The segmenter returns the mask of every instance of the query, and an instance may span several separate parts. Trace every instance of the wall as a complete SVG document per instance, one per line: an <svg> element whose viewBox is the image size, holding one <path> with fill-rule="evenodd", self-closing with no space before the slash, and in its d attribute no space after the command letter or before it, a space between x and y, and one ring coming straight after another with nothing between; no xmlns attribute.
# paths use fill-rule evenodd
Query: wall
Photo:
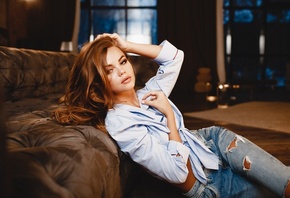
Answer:
<svg viewBox="0 0 290 198"><path fill-rule="evenodd" d="M26 2L23 0L7 0L6 2L7 6L7 10L6 14L7 18L7 31L8 29L9 40L8 45L11 46L17 46L17 44L18 40L26 37L27 33L27 28L26 30L27 22L27 16L26 18L27 7Z"/></svg>
<svg viewBox="0 0 290 198"><path fill-rule="evenodd" d="M211 81L214 86L217 82L216 55L216 1L210 0L183 0L182 3L178 0L158 0L158 39L160 43L163 39L167 39L177 47L183 50L185 54L183 65L177 82L173 91L177 93L177 98L181 94L178 92L189 93L193 91L198 73L198 69L201 67L205 67L210 68L212 80Z"/></svg>
<svg viewBox="0 0 290 198"><path fill-rule="evenodd" d="M6 0L0 0L0 27L5 29L7 28L6 15Z"/></svg>
<svg viewBox="0 0 290 198"><path fill-rule="evenodd" d="M70 0L6 0L7 8L7 27L9 35L9 45L13 47L27 48L36 49L58 51L60 50L60 45L62 41L72 41L72 34L74 26L75 5L76 1Z"/></svg>

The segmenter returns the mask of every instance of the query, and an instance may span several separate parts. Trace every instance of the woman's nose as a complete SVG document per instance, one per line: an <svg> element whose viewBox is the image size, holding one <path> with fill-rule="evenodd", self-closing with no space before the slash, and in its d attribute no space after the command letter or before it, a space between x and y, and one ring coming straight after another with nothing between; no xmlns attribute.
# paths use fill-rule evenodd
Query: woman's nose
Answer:
<svg viewBox="0 0 290 198"><path fill-rule="evenodd" d="M122 67L118 67L118 72L119 76L123 75L125 72L125 71Z"/></svg>

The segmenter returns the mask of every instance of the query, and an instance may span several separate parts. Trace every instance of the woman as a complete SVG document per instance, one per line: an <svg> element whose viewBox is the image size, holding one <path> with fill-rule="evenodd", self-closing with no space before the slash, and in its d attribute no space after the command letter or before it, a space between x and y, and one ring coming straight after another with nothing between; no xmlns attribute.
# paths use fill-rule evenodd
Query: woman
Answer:
<svg viewBox="0 0 290 198"><path fill-rule="evenodd" d="M290 187L289 183L290 173L289 168L246 139L220 127L212 127L191 131L185 128L182 115L175 105L168 99L177 79L183 60L183 52L165 40L161 45L138 44L126 41L117 34L103 34L97 36L94 41L85 45L81 51L71 71L65 95L61 99L62 105L54 113L54 117L59 123L74 124L80 124L89 122L98 128L108 132L112 138L116 140L121 150L128 155L136 162L144 167L155 176L177 186L187 197L269 197L269 190L279 197L290 197ZM160 64L157 74L148 81L143 89L135 91L135 76L133 68L125 53L133 53L153 59Z"/></svg>

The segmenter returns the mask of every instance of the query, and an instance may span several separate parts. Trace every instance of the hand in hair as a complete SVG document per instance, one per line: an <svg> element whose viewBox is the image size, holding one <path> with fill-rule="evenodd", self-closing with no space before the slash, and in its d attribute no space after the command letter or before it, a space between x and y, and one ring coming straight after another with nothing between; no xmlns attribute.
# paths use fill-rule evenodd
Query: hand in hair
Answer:
<svg viewBox="0 0 290 198"><path fill-rule="evenodd" d="M128 52L128 48L129 42L125 40L120 36L116 33L111 34L107 33L102 33L104 34L100 34L94 39L97 40L104 37L111 37L109 38L113 39L115 45L121 49L122 51L127 52Z"/></svg>

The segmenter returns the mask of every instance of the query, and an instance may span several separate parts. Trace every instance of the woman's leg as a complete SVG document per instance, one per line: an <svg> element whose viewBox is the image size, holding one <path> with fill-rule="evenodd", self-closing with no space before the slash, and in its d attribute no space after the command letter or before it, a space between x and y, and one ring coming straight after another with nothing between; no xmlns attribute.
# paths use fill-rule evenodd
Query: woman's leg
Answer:
<svg viewBox="0 0 290 198"><path fill-rule="evenodd" d="M290 198L290 182L288 182L287 187L285 193L285 198Z"/></svg>
<svg viewBox="0 0 290 198"><path fill-rule="evenodd" d="M207 145L211 142L215 145L220 153L220 155L226 163L230 166L233 171L250 179L259 183L268 189L272 191L282 198L285 192L286 198L290 190L289 184L290 173L290 169L278 160L268 153L259 147L248 140L226 129L218 127L211 127L203 129L197 131L205 140Z"/></svg>

